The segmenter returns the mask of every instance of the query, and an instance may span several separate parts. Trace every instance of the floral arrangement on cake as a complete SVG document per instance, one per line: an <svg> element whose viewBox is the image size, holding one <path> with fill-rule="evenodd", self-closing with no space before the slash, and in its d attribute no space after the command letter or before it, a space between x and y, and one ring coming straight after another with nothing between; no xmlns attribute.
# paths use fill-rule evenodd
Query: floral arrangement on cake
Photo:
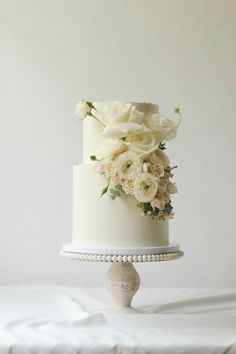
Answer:
<svg viewBox="0 0 236 354"><path fill-rule="evenodd" d="M173 176L173 169L178 166L170 166L170 160L165 152L166 148L165 143L175 137L182 118L179 107L174 109L179 118L177 123L161 115L158 108L155 110L150 109L145 113L138 109L138 104L123 102L111 102L106 103L79 101L76 107L76 115L83 119L89 117L94 119L102 125L104 139L95 154L90 157L94 164L94 170L105 177L107 182L101 194L109 193L112 199L126 195L136 199L137 203L137 207L141 209L141 214L162 221L173 218L174 214L171 202L171 195L177 192L177 187L171 180ZM147 103L146 105L155 106Z"/></svg>

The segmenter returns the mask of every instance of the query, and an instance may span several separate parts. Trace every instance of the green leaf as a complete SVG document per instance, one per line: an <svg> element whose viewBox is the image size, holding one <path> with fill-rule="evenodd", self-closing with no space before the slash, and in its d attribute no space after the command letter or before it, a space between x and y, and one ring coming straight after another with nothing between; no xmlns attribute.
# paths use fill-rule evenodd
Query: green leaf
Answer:
<svg viewBox="0 0 236 354"><path fill-rule="evenodd" d="M121 196L121 192L119 190L115 189L111 188L113 189L110 189L110 193L113 195L121 197L119 196Z"/></svg>
<svg viewBox="0 0 236 354"><path fill-rule="evenodd" d="M96 109L95 108L92 102L86 101L87 105L92 109Z"/></svg>
<svg viewBox="0 0 236 354"><path fill-rule="evenodd" d="M121 185L119 184L117 185L116 185L115 189L119 190L117 191L123 192L123 189Z"/></svg>
<svg viewBox="0 0 236 354"><path fill-rule="evenodd" d="M92 161L98 161L97 157L95 155L91 155L90 158Z"/></svg>
<svg viewBox="0 0 236 354"><path fill-rule="evenodd" d="M179 114L180 114L180 108L176 107L174 109L174 113Z"/></svg>
<svg viewBox="0 0 236 354"><path fill-rule="evenodd" d="M107 194L108 188L108 186L110 185L108 185L104 187L101 194L101 198L106 192Z"/></svg>

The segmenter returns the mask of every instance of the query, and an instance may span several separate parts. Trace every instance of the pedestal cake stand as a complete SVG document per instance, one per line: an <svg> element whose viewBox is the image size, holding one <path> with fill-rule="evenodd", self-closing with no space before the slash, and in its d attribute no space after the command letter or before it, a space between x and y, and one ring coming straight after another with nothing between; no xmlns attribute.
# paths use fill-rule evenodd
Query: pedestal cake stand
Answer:
<svg viewBox="0 0 236 354"><path fill-rule="evenodd" d="M60 252L60 255L69 259L73 260L95 262L109 262L111 264L105 276L105 288L110 295L114 306L121 308L131 308L131 302L140 285L140 277L133 265L134 262L154 262L175 260L183 256L185 254L179 249L179 245L175 244L171 244L167 246L139 248L87 248L79 247L78 245L70 243L71 244L64 244Z"/></svg>

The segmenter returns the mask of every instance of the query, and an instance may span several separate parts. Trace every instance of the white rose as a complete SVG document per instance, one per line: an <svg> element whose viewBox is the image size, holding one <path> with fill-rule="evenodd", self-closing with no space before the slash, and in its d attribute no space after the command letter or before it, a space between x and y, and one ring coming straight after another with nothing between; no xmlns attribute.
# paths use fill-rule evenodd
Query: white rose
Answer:
<svg viewBox="0 0 236 354"><path fill-rule="evenodd" d="M95 109L92 110L92 114L100 121L105 125L103 133L105 137L118 138L127 136L128 133L133 132L137 132L142 133L150 131L144 123L144 113L137 110L135 106L130 103L120 102L113 102L102 105L94 103Z"/></svg>
<svg viewBox="0 0 236 354"><path fill-rule="evenodd" d="M88 102L83 101L79 101L76 106L75 111L75 115L81 118L82 119L86 118L89 113L91 112L91 107L86 103Z"/></svg>
<svg viewBox="0 0 236 354"><path fill-rule="evenodd" d="M145 122L148 127L156 136L156 137L160 142L172 140L176 136L178 127L179 127L179 123L177 123L173 121L166 117L162 116L159 114L151 114L153 115L148 115L145 120Z"/></svg>
<svg viewBox="0 0 236 354"><path fill-rule="evenodd" d="M159 149L156 152L157 159L157 163L163 166L163 168L165 168L169 166L170 162L169 158L168 157L164 152L163 150Z"/></svg>
<svg viewBox="0 0 236 354"><path fill-rule="evenodd" d="M127 148L121 139L106 139L102 141L102 142L99 146L96 152L96 156L100 159L105 160L112 158L113 158L127 149Z"/></svg>
<svg viewBox="0 0 236 354"><path fill-rule="evenodd" d="M150 134L134 134L132 133L128 135L127 140L125 143L128 145L130 150L136 152L140 157L144 158L146 157L154 151L158 149L159 145L159 141L157 141L154 135Z"/></svg>
<svg viewBox="0 0 236 354"><path fill-rule="evenodd" d="M140 174L141 168L141 162L137 155L135 153L128 151L127 151L119 155L119 156L116 161L116 168L118 173L121 178L126 179L132 179L136 177L139 172Z"/></svg>
<svg viewBox="0 0 236 354"><path fill-rule="evenodd" d="M134 182L134 193L136 198L139 202L143 202L145 203L149 202L153 200L157 192L158 188L158 178L154 177L149 173L140 173L136 178Z"/></svg>

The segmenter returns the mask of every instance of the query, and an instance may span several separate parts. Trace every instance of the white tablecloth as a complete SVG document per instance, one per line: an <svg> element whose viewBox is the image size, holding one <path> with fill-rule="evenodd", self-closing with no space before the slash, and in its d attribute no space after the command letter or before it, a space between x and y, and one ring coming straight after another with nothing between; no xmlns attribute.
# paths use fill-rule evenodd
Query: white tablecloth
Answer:
<svg viewBox="0 0 236 354"><path fill-rule="evenodd" d="M0 287L0 354L51 354L100 353L139 354L143 353L154 354L162 353L171 354L184 353L188 354L225 353L229 354L236 353L236 289L160 289L156 288L140 289L134 300L134 306L144 313L132 314L115 313L107 309L109 300L104 289L45 286L27 286L22 287Z"/></svg>

